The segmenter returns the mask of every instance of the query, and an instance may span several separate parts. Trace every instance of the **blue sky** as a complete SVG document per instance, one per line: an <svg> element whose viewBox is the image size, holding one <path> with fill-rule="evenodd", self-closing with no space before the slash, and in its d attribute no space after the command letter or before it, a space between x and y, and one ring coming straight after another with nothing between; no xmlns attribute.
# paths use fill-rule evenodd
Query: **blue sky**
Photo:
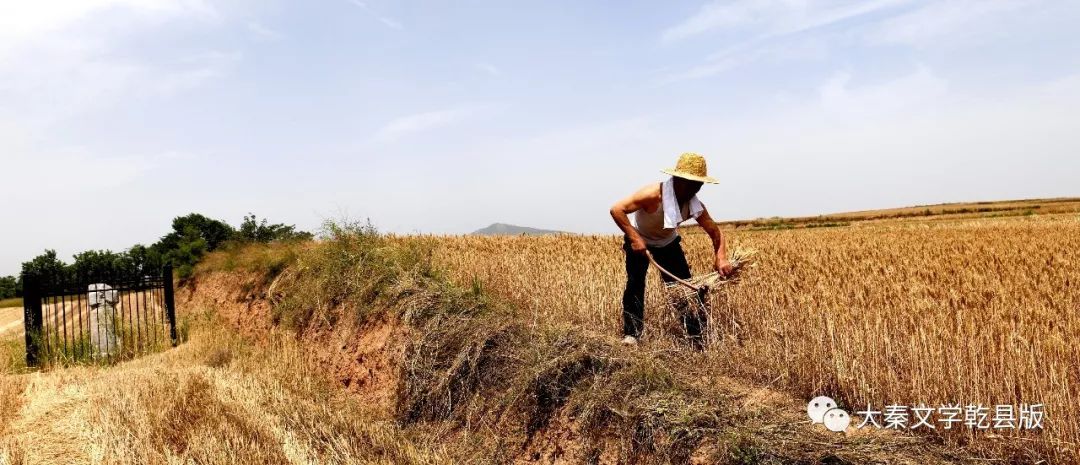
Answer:
<svg viewBox="0 0 1080 465"><path fill-rule="evenodd" d="M325 218L369 218L382 229L397 232L464 233L498 221L579 232L616 232L606 213L610 203L660 176L682 151L701 151L722 183L700 194L714 217L727 219L810 214L952 201L1077 195L1080 155L1080 3L1063 1L958 0L585 2L579 1L368 1L59 0L0 4L0 192L7 208L0 247L0 274L16 273L20 262L52 247L65 256L90 248L121 249L162 236L172 216L196 211L237 224L247 212L314 230Z"/></svg>

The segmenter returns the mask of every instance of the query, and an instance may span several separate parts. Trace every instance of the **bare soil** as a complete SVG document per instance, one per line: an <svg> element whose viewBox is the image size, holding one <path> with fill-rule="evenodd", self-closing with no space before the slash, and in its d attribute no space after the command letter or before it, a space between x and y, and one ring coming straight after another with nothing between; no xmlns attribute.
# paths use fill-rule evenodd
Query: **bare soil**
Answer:
<svg viewBox="0 0 1080 465"><path fill-rule="evenodd" d="M401 322L383 316L359 325L347 318L332 325L327 324L315 325L297 336L308 349L309 356L326 369L326 373L343 388L358 395L367 403L389 414L393 407L395 388L397 384L397 363L402 357L407 330ZM272 307L265 290L274 287L264 285L258 276L249 274L214 272L177 290L177 307L181 314L212 310L246 336L263 339L275 329L271 313ZM333 310L338 315L352 314L347 307L341 306Z"/></svg>

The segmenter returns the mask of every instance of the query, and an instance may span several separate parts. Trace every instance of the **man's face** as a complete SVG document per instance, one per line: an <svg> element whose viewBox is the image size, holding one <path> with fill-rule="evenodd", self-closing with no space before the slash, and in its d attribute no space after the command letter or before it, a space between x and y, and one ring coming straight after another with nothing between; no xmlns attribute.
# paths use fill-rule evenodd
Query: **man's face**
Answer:
<svg viewBox="0 0 1080 465"><path fill-rule="evenodd" d="M697 194L703 185L702 182L693 181L677 177L674 177L674 184L673 186L676 192L677 196L687 198Z"/></svg>

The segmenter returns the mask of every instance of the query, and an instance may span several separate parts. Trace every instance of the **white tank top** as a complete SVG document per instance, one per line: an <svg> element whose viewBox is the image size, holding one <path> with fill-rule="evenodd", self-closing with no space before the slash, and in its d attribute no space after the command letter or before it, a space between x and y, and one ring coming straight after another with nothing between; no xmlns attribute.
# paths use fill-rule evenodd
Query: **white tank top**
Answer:
<svg viewBox="0 0 1080 465"><path fill-rule="evenodd" d="M637 210L633 216L633 223L635 228L649 247L663 247L668 245L673 242L678 235L677 228L664 228L664 212L662 201L655 212L650 213L642 209ZM679 205L682 212L682 218L689 218L689 204Z"/></svg>

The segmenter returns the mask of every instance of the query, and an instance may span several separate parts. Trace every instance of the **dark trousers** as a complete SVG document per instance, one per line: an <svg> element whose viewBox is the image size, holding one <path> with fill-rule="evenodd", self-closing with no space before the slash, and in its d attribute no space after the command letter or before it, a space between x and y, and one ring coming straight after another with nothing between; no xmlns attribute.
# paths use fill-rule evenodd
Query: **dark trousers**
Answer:
<svg viewBox="0 0 1080 465"><path fill-rule="evenodd" d="M628 237L624 236L623 248L626 256L626 265L627 281L623 296L623 334L640 338L643 329L645 288L649 259L643 254L639 254L632 251ZM689 279L692 275L681 245L681 237L677 237L672 243L662 247L648 247L658 265L681 279ZM676 299L677 314L681 315L683 324L692 341L699 346L701 342L701 336L706 324L706 315L697 308L686 309L688 302L684 299ZM675 280L661 272L661 277L665 284Z"/></svg>

